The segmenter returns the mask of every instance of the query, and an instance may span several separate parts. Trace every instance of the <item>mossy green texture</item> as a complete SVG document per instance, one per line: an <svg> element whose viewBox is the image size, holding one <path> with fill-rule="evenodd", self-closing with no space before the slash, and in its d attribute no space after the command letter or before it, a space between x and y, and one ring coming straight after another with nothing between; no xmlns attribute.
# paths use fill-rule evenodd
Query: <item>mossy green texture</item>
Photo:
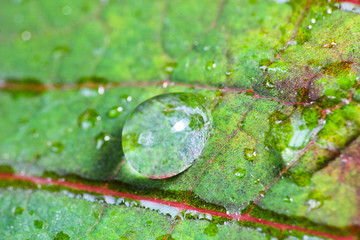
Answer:
<svg viewBox="0 0 360 240"><path fill-rule="evenodd" d="M0 172L26 174L102 186L110 179L109 189L179 202L224 213L245 213L256 202L252 215L267 220L335 234L359 234L359 201L360 65L360 14L340 9L347 5L322 0L310 1L221 0L185 1L121 1L11 0L2 2L0 10L0 125ZM127 205L107 204L102 211L103 204L95 197L73 198L61 187L57 186L36 190L36 185L15 181L0 181L0 235L20 238L63 239L81 237L95 240L106 234L115 239L163 239L170 231L174 218L149 209ZM201 154L185 172L167 179L150 179L138 174L125 159L122 148L122 130L127 117L142 102L159 94L186 92L197 96L212 116L212 127L208 141ZM230 221L205 220L194 215L176 223L168 239L230 239L234 236L245 239L267 239L280 236L274 229L258 230L259 224ZM304 233L284 231L281 239L304 239ZM48 87L49 91L35 91Z"/></svg>

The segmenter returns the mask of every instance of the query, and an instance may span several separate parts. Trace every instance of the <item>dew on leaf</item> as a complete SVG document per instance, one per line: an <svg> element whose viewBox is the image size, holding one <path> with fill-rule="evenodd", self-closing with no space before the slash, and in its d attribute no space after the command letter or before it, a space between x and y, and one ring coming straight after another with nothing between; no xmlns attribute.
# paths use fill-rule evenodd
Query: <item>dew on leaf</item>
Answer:
<svg viewBox="0 0 360 240"><path fill-rule="evenodd" d="M108 117L113 118L114 118L120 115L120 114L123 110L124 109L120 106L116 106L112 107L111 109L109 109L107 113Z"/></svg>
<svg viewBox="0 0 360 240"><path fill-rule="evenodd" d="M250 161L254 161L256 157L256 151L254 149L250 148L245 148L244 151L244 155L246 160Z"/></svg>
<svg viewBox="0 0 360 240"><path fill-rule="evenodd" d="M64 56L70 52L70 48L67 46L58 46L53 49L52 54L53 58L58 59Z"/></svg>
<svg viewBox="0 0 360 240"><path fill-rule="evenodd" d="M233 69L230 69L226 71L225 74L225 75L229 77L229 76L233 75L234 71Z"/></svg>
<svg viewBox="0 0 360 240"><path fill-rule="evenodd" d="M284 202L288 202L289 203L293 201L293 199L291 197L287 196L286 195L283 199Z"/></svg>
<svg viewBox="0 0 360 240"><path fill-rule="evenodd" d="M87 109L86 111L81 114L78 118L78 124L81 128L86 129L93 127L101 120L101 116L93 109Z"/></svg>
<svg viewBox="0 0 360 240"><path fill-rule="evenodd" d="M271 75L266 75L266 76L263 82L263 86L268 89L272 89L276 86L275 85L273 81L270 76Z"/></svg>
<svg viewBox="0 0 360 240"><path fill-rule="evenodd" d="M27 41L31 39L31 33L29 31L25 31L21 33L21 37L23 41Z"/></svg>
<svg viewBox="0 0 360 240"><path fill-rule="evenodd" d="M123 148L126 159L135 170L141 174L150 178L166 178L178 174L191 166L194 161L199 157L207 141L211 124L211 117L197 96L189 93L172 93L157 96L147 100L139 105L128 118L124 126L122 136Z"/></svg>
<svg viewBox="0 0 360 240"><path fill-rule="evenodd" d="M235 170L234 173L235 176L240 179L244 178L246 174L246 170L242 168L239 168Z"/></svg>
<svg viewBox="0 0 360 240"><path fill-rule="evenodd" d="M39 134L36 129L32 129L31 131L31 135L34 139L35 138L39 137Z"/></svg>
<svg viewBox="0 0 360 240"><path fill-rule="evenodd" d="M145 222L145 227L150 227L152 223L152 222L153 221L149 220Z"/></svg>
<svg viewBox="0 0 360 240"><path fill-rule="evenodd" d="M43 228L44 222L39 220L34 220L34 226L38 229L42 229Z"/></svg>
<svg viewBox="0 0 360 240"><path fill-rule="evenodd" d="M173 73L173 72L178 65L176 62L167 62L164 66L163 68L166 73L169 74Z"/></svg>
<svg viewBox="0 0 360 240"><path fill-rule="evenodd" d="M307 197L308 201L306 202L308 206L308 211L310 211L314 209L319 208L323 205L325 201L331 199L331 197L329 196L324 196L322 192L318 190L314 190L309 193Z"/></svg>
<svg viewBox="0 0 360 240"><path fill-rule="evenodd" d="M66 5L62 8L62 13L65 15L70 15L72 11L72 8L70 6Z"/></svg>
<svg viewBox="0 0 360 240"><path fill-rule="evenodd" d="M110 140L110 136L107 134L103 132L102 132L98 134L95 138L96 149L100 149L105 146L108 141Z"/></svg>
<svg viewBox="0 0 360 240"><path fill-rule="evenodd" d="M61 153L64 148L64 144L60 142L49 142L48 145L50 149L51 152L56 153Z"/></svg>
<svg viewBox="0 0 360 240"><path fill-rule="evenodd" d="M132 97L129 95L125 94L120 97L123 102L131 102L132 101Z"/></svg>
<svg viewBox="0 0 360 240"><path fill-rule="evenodd" d="M213 61L208 61L205 66L205 68L207 71L211 71L216 67L216 63Z"/></svg>

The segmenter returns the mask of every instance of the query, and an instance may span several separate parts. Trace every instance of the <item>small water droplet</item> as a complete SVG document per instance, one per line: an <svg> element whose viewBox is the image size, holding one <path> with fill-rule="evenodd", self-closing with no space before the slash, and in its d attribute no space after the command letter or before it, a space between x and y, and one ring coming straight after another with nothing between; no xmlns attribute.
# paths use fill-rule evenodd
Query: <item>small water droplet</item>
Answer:
<svg viewBox="0 0 360 240"><path fill-rule="evenodd" d="M78 124L81 128L86 129L93 127L101 120L101 116L93 109L88 109L78 117Z"/></svg>
<svg viewBox="0 0 360 240"><path fill-rule="evenodd" d="M308 206L308 211L322 207L324 205L325 201L331 199L331 197L330 196L326 196L320 191L318 190L314 190L310 192L309 193L307 197L308 201L306 202Z"/></svg>
<svg viewBox="0 0 360 240"><path fill-rule="evenodd" d="M288 203L293 201L293 199L291 197L287 196L286 195L283 199L284 202L288 202Z"/></svg>
<svg viewBox="0 0 360 240"><path fill-rule="evenodd" d="M132 96L125 94L120 97L123 102L131 102L132 100Z"/></svg>
<svg viewBox="0 0 360 240"><path fill-rule="evenodd" d="M233 75L234 71L233 69L232 69L230 69L226 71L225 74L228 78L230 76Z"/></svg>
<svg viewBox="0 0 360 240"><path fill-rule="evenodd" d="M242 168L238 168L238 169L234 171L235 176L240 179L244 178L246 174L246 170Z"/></svg>
<svg viewBox="0 0 360 240"><path fill-rule="evenodd" d="M216 63L213 61L208 61L205 66L205 68L207 71L211 71L216 67Z"/></svg>
<svg viewBox="0 0 360 240"><path fill-rule="evenodd" d="M72 8L69 6L67 5L62 8L62 13L65 15L70 15L72 11Z"/></svg>
<svg viewBox="0 0 360 240"><path fill-rule="evenodd" d="M38 138L39 136L39 134L36 129L32 129L31 132L31 136L34 138Z"/></svg>
<svg viewBox="0 0 360 240"><path fill-rule="evenodd" d="M23 41L27 41L31 39L31 33L29 31L25 31L21 33L21 37Z"/></svg>
<svg viewBox="0 0 360 240"><path fill-rule="evenodd" d="M128 118L123 129L122 137L124 153L131 166L142 175L152 178L164 178L173 176L187 169L200 155L207 141L211 124L211 117L207 111L202 105L202 101L196 95L185 93L171 93L157 96L147 100L139 105Z"/></svg>
<svg viewBox="0 0 360 240"><path fill-rule="evenodd" d="M60 153L62 152L64 148L64 144L60 142L49 142L48 145L50 147L50 151L54 152L55 153Z"/></svg>
<svg viewBox="0 0 360 240"><path fill-rule="evenodd" d="M275 85L273 81L270 76L271 75L267 75L264 80L263 82L263 86L268 89L272 89L276 86Z"/></svg>
<svg viewBox="0 0 360 240"><path fill-rule="evenodd" d="M55 47L52 51L52 54L53 58L58 59L62 58L64 56L70 52L70 48L67 46L59 46Z"/></svg>
<svg viewBox="0 0 360 240"><path fill-rule="evenodd" d="M105 146L108 141L110 141L111 137L107 134L104 132L102 132L95 137L96 149L99 149Z"/></svg>
<svg viewBox="0 0 360 240"><path fill-rule="evenodd" d="M256 157L256 151L253 149L249 148L245 148L244 151L244 155L246 159L246 160L250 161L254 161Z"/></svg>
<svg viewBox="0 0 360 240"><path fill-rule="evenodd" d="M115 106L110 109L109 110L107 113L108 117L113 118L114 118L120 115L120 114L123 110L124 109L120 106Z"/></svg>
<svg viewBox="0 0 360 240"><path fill-rule="evenodd" d="M163 68L166 73L169 74L173 73L173 72L178 65L176 62L167 62L164 66Z"/></svg>
<svg viewBox="0 0 360 240"><path fill-rule="evenodd" d="M259 184L260 183L260 179L256 178L254 180L254 184Z"/></svg>

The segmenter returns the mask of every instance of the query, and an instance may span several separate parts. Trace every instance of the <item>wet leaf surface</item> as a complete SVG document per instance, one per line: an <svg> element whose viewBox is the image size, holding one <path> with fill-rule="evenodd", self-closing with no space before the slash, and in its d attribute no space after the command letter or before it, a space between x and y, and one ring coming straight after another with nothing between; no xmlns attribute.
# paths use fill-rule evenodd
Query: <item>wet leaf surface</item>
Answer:
<svg viewBox="0 0 360 240"><path fill-rule="evenodd" d="M0 160L0 235L7 239L98 239L106 235L111 239L272 239L359 239L360 139L360 64L360 10L356 5L324 1L125 1L50 2L49 1L4 1L0 12L0 55ZM187 102L192 109L200 100L203 111L211 113L212 125L208 139L199 156L192 151L190 167L178 175L164 179L151 179L139 174L125 158L122 144L124 123L139 104L158 95L181 92L198 100ZM133 123L142 128L134 131L142 131L153 123L155 128L167 130L159 126L174 116L174 103L170 101L161 105L164 121L149 113L146 122ZM186 121L181 118L166 129L202 131L207 120L194 114ZM177 143L179 138L168 136L169 140L159 146L161 150ZM147 144L149 135L135 136L137 144ZM155 159L152 155L143 155L144 159Z"/></svg>

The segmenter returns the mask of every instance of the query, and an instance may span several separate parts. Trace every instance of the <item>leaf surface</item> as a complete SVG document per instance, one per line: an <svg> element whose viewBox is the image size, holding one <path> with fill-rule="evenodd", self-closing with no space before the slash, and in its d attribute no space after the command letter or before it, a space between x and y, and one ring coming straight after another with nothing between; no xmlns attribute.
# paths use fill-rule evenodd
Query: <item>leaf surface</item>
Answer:
<svg viewBox="0 0 360 240"><path fill-rule="evenodd" d="M0 100L0 195L1 235L6 238L43 239L96 239L106 236L110 239L240 239L323 239L359 239L359 175L360 89L359 85L360 51L360 10L356 5L323 1L225 1L99 1L73 2L29 1L5 1L0 10L0 39ZM121 141L121 132L128 115L143 101L161 93L186 92L200 96L213 119L211 135L199 159L185 172L169 179L148 179L135 172L124 157Z"/></svg>

